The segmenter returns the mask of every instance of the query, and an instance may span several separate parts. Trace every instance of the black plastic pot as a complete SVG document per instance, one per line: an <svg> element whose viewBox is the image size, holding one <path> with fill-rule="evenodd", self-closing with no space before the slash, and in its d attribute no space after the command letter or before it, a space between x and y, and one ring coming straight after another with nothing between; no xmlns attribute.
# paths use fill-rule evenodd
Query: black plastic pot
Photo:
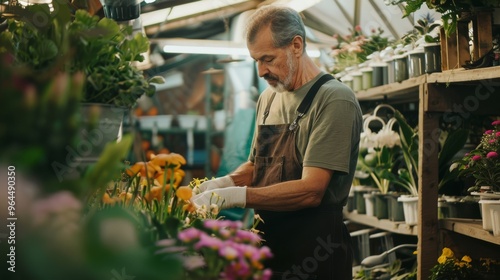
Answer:
<svg viewBox="0 0 500 280"><path fill-rule="evenodd" d="M105 16L109 18L113 19L117 21L126 21L135 19L139 18L141 9L140 2L135 0L123 1L114 1L108 0L104 1L100 1L105 3L103 3L103 8Z"/></svg>

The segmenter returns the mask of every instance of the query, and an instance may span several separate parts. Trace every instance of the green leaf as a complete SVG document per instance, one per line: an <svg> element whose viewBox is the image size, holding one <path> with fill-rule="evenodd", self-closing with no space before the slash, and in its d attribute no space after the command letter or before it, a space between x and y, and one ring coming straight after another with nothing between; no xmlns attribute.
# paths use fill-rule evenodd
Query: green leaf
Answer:
<svg viewBox="0 0 500 280"><path fill-rule="evenodd" d="M164 77L160 76L155 76L151 77L148 81L149 83L164 84L165 82L165 81Z"/></svg>
<svg viewBox="0 0 500 280"><path fill-rule="evenodd" d="M133 135L124 135L120 142L114 142L106 144L105 148L98 160L95 164L89 167L83 179L91 189L88 193L92 193L95 189L102 188L100 195L101 197L104 191L103 186L114 179L120 172L123 166L122 162L129 152L133 142Z"/></svg>
<svg viewBox="0 0 500 280"><path fill-rule="evenodd" d="M465 129L458 129L453 131L448 135L438 156L439 166L443 166L449 162L456 154L459 151L463 148L468 138L469 134L469 130Z"/></svg>

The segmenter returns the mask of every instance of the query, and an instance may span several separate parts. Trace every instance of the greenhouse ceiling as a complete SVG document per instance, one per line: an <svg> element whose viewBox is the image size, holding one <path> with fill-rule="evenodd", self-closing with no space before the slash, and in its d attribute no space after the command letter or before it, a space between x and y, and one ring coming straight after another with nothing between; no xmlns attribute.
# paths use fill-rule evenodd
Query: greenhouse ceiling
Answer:
<svg viewBox="0 0 500 280"><path fill-rule="evenodd" d="M184 46L189 47L202 45L208 48L218 49L236 48L238 53L245 48L243 36L245 19L257 8L263 5L286 5L295 9L301 13L307 27L308 39L313 47L327 49L337 42L332 35L337 34L341 36L350 34L356 25L361 27L362 32L368 35L373 30L380 29L384 31L383 35L390 38L397 39L412 30L414 23L419 17L428 16L438 18L434 11L423 8L419 13L403 18L401 6L387 6L382 0L239 0L148 0L142 3L141 18L144 29L154 46L159 46L156 50L161 52L165 46Z"/></svg>

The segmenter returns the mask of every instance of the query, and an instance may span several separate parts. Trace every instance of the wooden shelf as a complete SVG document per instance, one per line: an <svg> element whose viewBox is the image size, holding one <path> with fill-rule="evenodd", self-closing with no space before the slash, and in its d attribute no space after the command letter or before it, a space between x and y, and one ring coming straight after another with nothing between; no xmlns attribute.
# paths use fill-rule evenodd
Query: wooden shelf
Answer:
<svg viewBox="0 0 500 280"><path fill-rule="evenodd" d="M455 219L440 219L439 222L440 228L452 231L464 235L485 241L498 245L500 245L500 236L495 236L490 232L483 229L482 222L481 220L456 219Z"/></svg>
<svg viewBox="0 0 500 280"><path fill-rule="evenodd" d="M426 82L426 74L418 77L406 80L399 83L393 83L356 92L357 100L364 101L377 100L390 99L390 102L399 101L399 102L411 99L412 100L418 99L419 86Z"/></svg>
<svg viewBox="0 0 500 280"><path fill-rule="evenodd" d="M350 212L344 211L344 217L349 220L353 222L369 226L391 232L400 234L417 236L417 231L418 227L415 225L408 225L403 222L394 222L387 219L379 219L376 217L362 214L358 214L354 211L355 212Z"/></svg>
<svg viewBox="0 0 500 280"><path fill-rule="evenodd" d="M483 80L500 79L500 66L493 67L474 69L467 70L463 68L455 69L437 73L433 73L427 76L427 83L450 83L471 82L475 82Z"/></svg>
<svg viewBox="0 0 500 280"><path fill-rule="evenodd" d="M451 112L460 113L465 116L482 114L498 115L498 105L500 101L500 94L497 94L500 89L500 66L486 68L466 70L462 69L455 69L437 73L427 74L398 83L389 84L357 92L356 96L360 102L381 101L388 104L393 104L418 101L418 120L419 142L429 144L419 146L419 189L418 226L411 226L404 223L393 222L355 213L345 213L345 217L353 222L400 234L414 235L418 237L417 280L428 279L430 270L435 264L435 260L439 257L438 252L442 246L439 234L441 230L457 233L456 235L484 241L477 244L485 243L495 248L500 244L500 239L482 228L482 222L472 222L453 219L438 220L437 205L438 194L437 189L438 177L438 149L432 149L436 133L439 129L440 119L444 114ZM463 248L465 245L456 244Z"/></svg>

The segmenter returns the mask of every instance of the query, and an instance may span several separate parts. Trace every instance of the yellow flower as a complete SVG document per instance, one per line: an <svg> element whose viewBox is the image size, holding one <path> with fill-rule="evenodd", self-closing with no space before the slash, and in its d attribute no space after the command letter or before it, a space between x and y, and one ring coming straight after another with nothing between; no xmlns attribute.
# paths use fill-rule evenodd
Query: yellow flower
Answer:
<svg viewBox="0 0 500 280"><path fill-rule="evenodd" d="M464 255L461 260L462 261L468 263L472 262L472 260L470 256L466 255Z"/></svg>
<svg viewBox="0 0 500 280"><path fill-rule="evenodd" d="M447 260L446 256L442 255L438 258L438 263L440 264L444 264Z"/></svg>
<svg viewBox="0 0 500 280"><path fill-rule="evenodd" d="M447 258L452 258L454 257L454 253L453 252L450 248L444 247L442 251L442 255L440 256L443 256Z"/></svg>
<svg viewBox="0 0 500 280"><path fill-rule="evenodd" d="M189 200L192 196L192 189L188 186L181 186L183 187L179 187L176 192L176 196L181 199L185 200Z"/></svg>

